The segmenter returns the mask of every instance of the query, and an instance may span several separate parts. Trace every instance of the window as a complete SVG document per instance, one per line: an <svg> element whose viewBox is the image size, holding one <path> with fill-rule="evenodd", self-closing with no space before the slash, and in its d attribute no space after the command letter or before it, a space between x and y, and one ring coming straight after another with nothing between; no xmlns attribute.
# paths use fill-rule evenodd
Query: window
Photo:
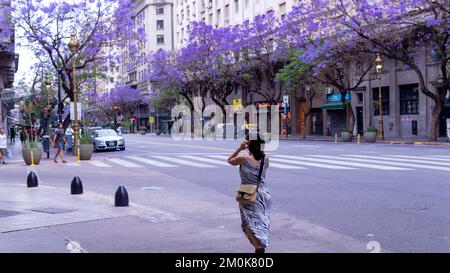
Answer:
<svg viewBox="0 0 450 273"><path fill-rule="evenodd" d="M413 85L407 85L399 86L400 90L400 114L403 115L414 115L419 114L419 89L417 84Z"/></svg>
<svg viewBox="0 0 450 273"><path fill-rule="evenodd" d="M381 88L382 102L382 115L389 115L389 91L389 87L383 87ZM379 115L378 103L379 99L379 88L373 88L373 103L374 115L377 116Z"/></svg>
<svg viewBox="0 0 450 273"><path fill-rule="evenodd" d="M357 102L358 104L362 104L363 102L363 93L356 93L357 97Z"/></svg>
<svg viewBox="0 0 450 273"><path fill-rule="evenodd" d="M162 5L157 5L156 8L156 14L164 14L164 6Z"/></svg>
<svg viewBox="0 0 450 273"><path fill-rule="evenodd" d="M164 44L164 35L157 35L157 44L159 45Z"/></svg>
<svg viewBox="0 0 450 273"><path fill-rule="evenodd" d="M239 0L235 0L234 2L235 8L235 13L239 13Z"/></svg>
<svg viewBox="0 0 450 273"><path fill-rule="evenodd" d="M279 5L279 13L281 16L281 18L284 18L286 15L286 3L283 3Z"/></svg>
<svg viewBox="0 0 450 273"><path fill-rule="evenodd" d="M162 30L160 29L164 29L164 20L157 20L157 29Z"/></svg>

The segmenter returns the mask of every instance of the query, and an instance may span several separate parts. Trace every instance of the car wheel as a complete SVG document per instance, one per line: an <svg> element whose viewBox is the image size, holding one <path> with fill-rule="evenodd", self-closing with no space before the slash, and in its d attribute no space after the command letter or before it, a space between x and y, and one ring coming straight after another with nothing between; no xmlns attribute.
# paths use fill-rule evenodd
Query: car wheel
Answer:
<svg viewBox="0 0 450 273"><path fill-rule="evenodd" d="M93 147L94 145L94 152L97 152L98 151L96 145L94 143Z"/></svg>
<svg viewBox="0 0 450 273"><path fill-rule="evenodd" d="M125 150L125 146L124 148L120 148L121 151L124 151Z"/></svg>

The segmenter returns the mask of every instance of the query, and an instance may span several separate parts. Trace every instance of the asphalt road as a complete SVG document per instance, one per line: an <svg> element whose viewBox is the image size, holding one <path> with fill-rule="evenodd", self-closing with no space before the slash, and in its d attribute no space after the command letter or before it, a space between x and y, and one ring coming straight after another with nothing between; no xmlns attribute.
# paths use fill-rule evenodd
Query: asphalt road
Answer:
<svg viewBox="0 0 450 273"><path fill-rule="evenodd" d="M269 153L271 162L266 179L272 195L274 210L313 225L361 242L377 241L384 251L403 252L450 252L450 232L448 228L450 221L450 147L373 144L350 144L313 141L309 142L288 140L281 142L278 149ZM239 141L212 141L192 140L176 141L168 137L126 135L127 150L96 153L93 161L54 166L51 162L44 161L39 172L53 186L59 186L63 178L76 174L88 182L92 191L106 193L111 190L113 179L123 180L129 190L152 186L180 189L187 200L196 200L200 189L205 189L205 194L221 194L232 198L239 182L238 167L227 166L225 158L239 145ZM13 180L23 177L24 166L18 164L8 176ZM290 225L286 224L275 230L274 240L289 232ZM146 202L144 195L136 194L137 202ZM158 181L157 173L164 173L164 181ZM171 178L182 183L170 185ZM164 205L169 210L173 207L169 202ZM309 251L306 247L297 251ZM183 212L182 208L177 208L179 213Z"/></svg>

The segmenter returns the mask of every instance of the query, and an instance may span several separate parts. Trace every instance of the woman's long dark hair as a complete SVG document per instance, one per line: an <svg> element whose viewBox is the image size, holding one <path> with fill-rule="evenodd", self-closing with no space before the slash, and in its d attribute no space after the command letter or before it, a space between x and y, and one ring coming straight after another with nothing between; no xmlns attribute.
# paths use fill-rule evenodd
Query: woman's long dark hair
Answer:
<svg viewBox="0 0 450 273"><path fill-rule="evenodd" d="M265 157L265 154L261 147L265 142L266 141L262 140L258 135L257 139L253 140L250 140L250 142L248 146L248 148L250 152L257 161L258 159L258 161Z"/></svg>

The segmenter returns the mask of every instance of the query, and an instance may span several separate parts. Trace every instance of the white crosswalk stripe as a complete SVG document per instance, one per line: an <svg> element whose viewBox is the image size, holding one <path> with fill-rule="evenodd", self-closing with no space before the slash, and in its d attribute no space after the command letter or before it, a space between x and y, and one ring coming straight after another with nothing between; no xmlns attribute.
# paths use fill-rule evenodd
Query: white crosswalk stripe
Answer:
<svg viewBox="0 0 450 273"><path fill-rule="evenodd" d="M149 165L151 165L164 168L178 167L178 166L162 162L140 157L136 156L127 156L126 158L143 163Z"/></svg>
<svg viewBox="0 0 450 273"><path fill-rule="evenodd" d="M450 171L450 168L435 166L431 166L422 164L404 163L400 162L392 161L382 158L374 156L351 155L343 156L324 156L314 155L315 157L326 158L333 158L341 160L346 160L362 162L366 163L381 164L385 164L404 167L413 168L428 169L446 171Z"/></svg>
<svg viewBox="0 0 450 273"><path fill-rule="evenodd" d="M415 159L401 158L388 157L378 156L372 156L354 155L345 155L348 156L352 156L360 158L364 158L375 159L385 160L397 162L415 163L419 163L433 165L437 165L446 167L450 167L450 163L440 162L431 161Z"/></svg>
<svg viewBox="0 0 450 273"><path fill-rule="evenodd" d="M272 167L282 169L305 169L305 168L297 166L288 165L275 163L270 161L270 167ZM217 155L206 155L209 157L217 158L226 160L228 158L227 156Z"/></svg>
<svg viewBox="0 0 450 273"><path fill-rule="evenodd" d="M272 162L276 162L290 164L295 164L307 166L312 167L324 168L329 169L333 169L337 170L340 169L342 170L347 169L345 170L356 169L354 168L339 166L335 166L327 164L325 164L310 162L300 161L296 160L296 161L284 159L276 158L276 155L275 157L271 157L270 160Z"/></svg>
<svg viewBox="0 0 450 273"><path fill-rule="evenodd" d="M137 164L124 160L116 158L110 158L106 160L122 166L130 168L140 168L144 166L142 166Z"/></svg>
<svg viewBox="0 0 450 273"><path fill-rule="evenodd" d="M434 157L442 158L446 158L450 159L450 156L436 155Z"/></svg>
<svg viewBox="0 0 450 273"><path fill-rule="evenodd" d="M450 163L450 159L440 158L433 157L427 156L412 156L394 155L383 155L386 156L396 158L414 159L426 160L440 162L444 162Z"/></svg>
<svg viewBox="0 0 450 273"><path fill-rule="evenodd" d="M203 168L215 168L215 166L205 164L201 163L198 163L190 161L179 159L174 157L164 156L152 156L152 158L157 158L161 160L168 161L172 163L176 163L189 166Z"/></svg>
<svg viewBox="0 0 450 273"><path fill-rule="evenodd" d="M186 155L182 155L178 157L180 157L193 160L204 162L212 164L216 164L226 166L231 166L229 163L224 160L218 160L210 159L202 157Z"/></svg>
<svg viewBox="0 0 450 273"><path fill-rule="evenodd" d="M91 160L87 162L97 167L104 168L111 168L111 166L101 161L97 160Z"/></svg>
<svg viewBox="0 0 450 273"><path fill-rule="evenodd" d="M301 160L317 162L326 163L333 165L340 165L366 168L384 170L411 170L413 169L394 167L390 166L382 165L367 164L359 162L350 162L346 161L344 162L343 158L342 158L338 156L323 156L315 155L318 157L324 157L322 158L314 158L303 156L296 156L280 155L275 156L278 157L292 159Z"/></svg>

